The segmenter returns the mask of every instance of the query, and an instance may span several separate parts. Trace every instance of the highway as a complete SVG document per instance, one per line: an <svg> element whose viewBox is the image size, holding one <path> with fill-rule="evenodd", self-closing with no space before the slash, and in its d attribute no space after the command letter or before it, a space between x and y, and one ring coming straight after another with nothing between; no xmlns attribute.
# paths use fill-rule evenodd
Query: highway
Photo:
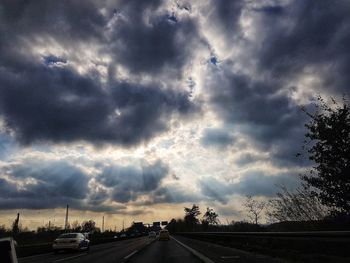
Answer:
<svg viewBox="0 0 350 263"><path fill-rule="evenodd" d="M176 236L167 241L151 240L147 237L143 237L96 245L91 247L89 252L67 252L58 254L50 253L22 258L19 259L18 263L52 263L59 262L80 263L84 262L93 263L114 263L119 262L142 263L174 263L178 262L183 263L197 263L202 262L211 263L218 262L222 263L227 262L250 263L280 263L284 261L266 256L263 256L231 248L219 246L214 244L182 237Z"/></svg>
<svg viewBox="0 0 350 263"><path fill-rule="evenodd" d="M279 263L288 262L288 260L260 254L256 251L249 252L234 248L220 245L216 243L190 238L196 236L204 236L208 239L216 240L225 237L228 244L235 238L246 238L240 242L249 242L254 245L253 240L259 241L258 237L264 237L266 251L270 251L271 249L266 242L277 240L274 244L280 243L286 254L289 248L292 249L299 243L307 249L305 250L296 251L301 259L300 262L317 262L312 260L315 255L323 258L323 262L348 262L349 238L350 232L343 232L327 231L329 232L298 232L240 233L229 232L225 233L210 232L202 233L198 232L172 236L169 241L161 241L144 237L123 240L91 246L90 252L69 252L57 254L51 253L44 254L21 258L17 261L20 263L46 263L61 262L80 263L84 262L93 263L125 262L138 263L142 262L149 263L165 262L166 263L179 262L183 263L190 262L202 262L211 263L218 262L222 263L226 262L245 263ZM319 250L315 252L311 250L310 245L315 243L321 246L325 253L321 253ZM331 254L337 252L339 254Z"/></svg>
<svg viewBox="0 0 350 263"><path fill-rule="evenodd" d="M138 238L125 240L109 243L91 246L89 252L62 252L58 254L51 253L27 257L19 259L19 263L48 263L61 262L78 263L87 262L91 263L96 262L100 263L133 262L143 262L150 263L163 262L172 263L179 262L183 263L190 262L197 263L202 262L190 252L173 240L165 241L151 240L147 237Z"/></svg>

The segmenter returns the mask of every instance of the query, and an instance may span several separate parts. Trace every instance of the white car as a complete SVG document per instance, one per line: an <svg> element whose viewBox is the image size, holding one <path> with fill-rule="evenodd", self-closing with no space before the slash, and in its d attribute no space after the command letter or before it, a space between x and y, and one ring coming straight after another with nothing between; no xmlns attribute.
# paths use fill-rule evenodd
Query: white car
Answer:
<svg viewBox="0 0 350 263"><path fill-rule="evenodd" d="M84 250L88 251L89 249L89 244L90 242L83 234L79 233L65 233L60 235L57 239L55 239L52 246L55 253L58 253L58 251L63 250L80 250L78 251Z"/></svg>

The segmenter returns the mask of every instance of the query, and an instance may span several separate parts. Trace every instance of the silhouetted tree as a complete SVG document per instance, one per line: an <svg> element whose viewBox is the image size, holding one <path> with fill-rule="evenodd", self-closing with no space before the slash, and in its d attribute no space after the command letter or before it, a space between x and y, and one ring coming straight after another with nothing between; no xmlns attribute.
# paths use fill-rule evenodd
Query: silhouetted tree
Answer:
<svg viewBox="0 0 350 263"><path fill-rule="evenodd" d="M0 238L5 237L9 235L9 232L8 234L9 230L4 226L6 225L0 225Z"/></svg>
<svg viewBox="0 0 350 263"><path fill-rule="evenodd" d="M185 214L184 220L186 225L187 225L189 229L187 230L194 230L195 226L195 225L199 223L199 221L197 217L201 214L197 205L193 204L192 208L184 208Z"/></svg>
<svg viewBox="0 0 350 263"><path fill-rule="evenodd" d="M142 224L138 224L134 222L133 222L129 228L128 227L128 232L140 233L145 232L146 232L147 228Z"/></svg>
<svg viewBox="0 0 350 263"><path fill-rule="evenodd" d="M267 216L271 222L292 221L303 221L322 220L328 215L329 211L328 207L324 206L321 202L318 196L313 195L309 188L304 186L299 187L293 191L288 190L285 186L280 186L280 190L275 198L271 199L267 204Z"/></svg>
<svg viewBox="0 0 350 263"><path fill-rule="evenodd" d="M166 228L170 233L174 233L178 231L177 228L177 220L173 218L174 219L171 219L167 226L166 227Z"/></svg>
<svg viewBox="0 0 350 263"><path fill-rule="evenodd" d="M72 231L77 232L81 232L82 230L82 224L81 226L77 220L73 222L70 227L71 227Z"/></svg>
<svg viewBox="0 0 350 263"><path fill-rule="evenodd" d="M316 111L313 113L308 112L304 109L307 115L311 118L310 122L305 125L307 129L306 138L304 148L307 152L310 160L314 162L315 166L311 169L310 173L302 177L305 182L314 189L313 194L319 197L323 204L329 206L334 214L350 214L350 107L348 102L344 96L341 105L333 99L331 105L328 104L319 96L316 106Z"/></svg>
<svg viewBox="0 0 350 263"><path fill-rule="evenodd" d="M218 214L212 209L208 207L207 206L207 210L203 216L203 222L207 223L209 225L217 225L219 223Z"/></svg>
<svg viewBox="0 0 350 263"><path fill-rule="evenodd" d="M95 232L97 230L96 225L96 223L92 220L88 220L90 221L85 221L82 223L81 230L83 232L90 232L88 233Z"/></svg>
<svg viewBox="0 0 350 263"><path fill-rule="evenodd" d="M246 200L244 204L243 205L247 208L248 216L252 221L254 224L258 225L258 222L261 217L263 211L265 207L265 202L257 200L248 195L247 197L246 195Z"/></svg>

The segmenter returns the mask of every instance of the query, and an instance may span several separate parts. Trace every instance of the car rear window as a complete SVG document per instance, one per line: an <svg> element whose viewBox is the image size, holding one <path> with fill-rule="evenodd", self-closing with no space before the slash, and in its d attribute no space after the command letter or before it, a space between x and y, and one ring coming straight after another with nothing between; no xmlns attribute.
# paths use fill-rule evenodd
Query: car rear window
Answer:
<svg viewBox="0 0 350 263"><path fill-rule="evenodd" d="M60 238L76 238L77 236L77 234L73 234L69 233L67 234L63 234L58 237Z"/></svg>

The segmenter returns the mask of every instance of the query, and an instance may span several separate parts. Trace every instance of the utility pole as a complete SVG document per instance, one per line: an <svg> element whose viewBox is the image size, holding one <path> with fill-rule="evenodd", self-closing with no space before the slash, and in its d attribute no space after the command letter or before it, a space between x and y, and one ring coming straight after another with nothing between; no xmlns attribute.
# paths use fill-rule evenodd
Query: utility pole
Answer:
<svg viewBox="0 0 350 263"><path fill-rule="evenodd" d="M68 212L69 206L67 203L66 212L65 221L65 225L64 229L67 230L68 224Z"/></svg>
<svg viewBox="0 0 350 263"><path fill-rule="evenodd" d="M124 220L123 218L123 223L122 228L123 226L122 230L124 233Z"/></svg>
<svg viewBox="0 0 350 263"><path fill-rule="evenodd" d="M103 215L102 222L102 232L104 232L104 217Z"/></svg>
<svg viewBox="0 0 350 263"><path fill-rule="evenodd" d="M49 220L48 226L48 230L52 229L51 228L51 221Z"/></svg>

